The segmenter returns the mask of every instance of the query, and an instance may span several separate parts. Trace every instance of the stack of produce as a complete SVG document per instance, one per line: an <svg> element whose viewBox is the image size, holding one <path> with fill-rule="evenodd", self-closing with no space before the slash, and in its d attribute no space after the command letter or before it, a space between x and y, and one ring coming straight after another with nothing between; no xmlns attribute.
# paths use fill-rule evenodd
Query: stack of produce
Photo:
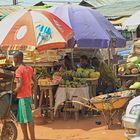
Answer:
<svg viewBox="0 0 140 140"><path fill-rule="evenodd" d="M68 78L68 80L72 78L70 77L74 78L72 77L77 78L99 78L100 77L100 73L98 72L96 72L92 69L85 69L79 68L75 71L70 70L68 71L63 72L65 71L61 72L57 72L53 75L58 75L65 79L66 78Z"/></svg>
<svg viewBox="0 0 140 140"><path fill-rule="evenodd" d="M100 76L100 73L98 72L96 72L92 69L85 69L79 68L75 71L70 70L70 71L57 72L53 74L56 75L63 77L61 78L68 78L72 77L77 78L97 78L97 80Z"/></svg>
<svg viewBox="0 0 140 140"><path fill-rule="evenodd" d="M136 74L140 73L140 63L129 62L129 63L119 65L118 70L118 74L121 75L127 75Z"/></svg>
<svg viewBox="0 0 140 140"><path fill-rule="evenodd" d="M92 69L85 69L79 68L75 71L70 70L68 71L58 72L54 73L54 76L61 76L63 80L60 82L60 86L63 87L67 87L76 88L80 87L87 86L86 79L88 78L92 78L90 79L97 78L97 80L100 76L100 73L98 72L96 72Z"/></svg>
<svg viewBox="0 0 140 140"><path fill-rule="evenodd" d="M38 84L43 86L46 85L58 85L59 83L62 79L62 77L60 76L55 75L51 76L46 70L45 68L40 69L42 68L38 68L36 73L37 73Z"/></svg>
<svg viewBox="0 0 140 140"><path fill-rule="evenodd" d="M86 69L78 68L76 72L75 73L75 77L80 78L99 78L100 77L100 73L95 71L96 70L90 69Z"/></svg>
<svg viewBox="0 0 140 140"><path fill-rule="evenodd" d="M136 82L129 87L131 89L140 89L140 82Z"/></svg>
<svg viewBox="0 0 140 140"><path fill-rule="evenodd" d="M44 86L49 85L57 85L59 83L53 79L49 78L47 78L41 79L41 77L38 81L38 85Z"/></svg>

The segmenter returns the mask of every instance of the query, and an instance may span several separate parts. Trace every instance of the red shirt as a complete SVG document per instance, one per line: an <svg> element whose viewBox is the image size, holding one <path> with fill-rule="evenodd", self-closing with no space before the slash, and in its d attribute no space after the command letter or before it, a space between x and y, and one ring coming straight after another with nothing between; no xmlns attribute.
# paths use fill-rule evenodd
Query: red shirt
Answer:
<svg viewBox="0 0 140 140"><path fill-rule="evenodd" d="M22 86L20 90L17 94L17 98L22 98L31 97L32 95L32 81L33 71L32 67L28 66L26 66L22 65L18 67L15 73L16 74L16 78L21 78L22 80Z"/></svg>

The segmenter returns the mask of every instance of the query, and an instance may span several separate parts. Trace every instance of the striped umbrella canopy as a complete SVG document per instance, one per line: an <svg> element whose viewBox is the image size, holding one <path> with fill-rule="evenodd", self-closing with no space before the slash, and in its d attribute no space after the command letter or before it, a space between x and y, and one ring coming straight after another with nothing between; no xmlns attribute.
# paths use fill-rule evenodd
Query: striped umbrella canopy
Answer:
<svg viewBox="0 0 140 140"><path fill-rule="evenodd" d="M0 22L0 44L1 48L8 49L8 48L13 49L24 49L28 46L33 47L39 51L42 51L47 49L58 48L65 48L67 45L67 41L72 38L73 34L73 30L55 15L45 10L39 10L35 9L37 10L22 10L8 16Z"/></svg>

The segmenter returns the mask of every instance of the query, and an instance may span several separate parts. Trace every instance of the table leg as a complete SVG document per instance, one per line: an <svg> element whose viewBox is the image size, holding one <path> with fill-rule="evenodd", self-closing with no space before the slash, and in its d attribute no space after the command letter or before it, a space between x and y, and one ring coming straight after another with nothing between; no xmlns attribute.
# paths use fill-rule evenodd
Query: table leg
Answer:
<svg viewBox="0 0 140 140"><path fill-rule="evenodd" d="M89 97L92 98L93 96L93 86L91 81L88 82L89 90Z"/></svg>
<svg viewBox="0 0 140 140"><path fill-rule="evenodd" d="M49 105L49 99L48 94L49 90L47 90L46 93L46 105L47 109Z"/></svg>
<svg viewBox="0 0 140 140"><path fill-rule="evenodd" d="M37 84L33 90L33 94L32 97L33 103L35 107L35 110L38 106L38 101L37 97L38 91L38 87Z"/></svg>
<svg viewBox="0 0 140 140"><path fill-rule="evenodd" d="M41 95L40 96L39 103L39 107L41 107L43 98L44 91L42 89L40 93Z"/></svg>
<svg viewBox="0 0 140 140"><path fill-rule="evenodd" d="M90 98L97 96L96 95L96 91L97 83L96 85L95 81L90 81L88 82L89 90L89 94Z"/></svg>
<svg viewBox="0 0 140 140"><path fill-rule="evenodd" d="M94 97L92 95L92 87L90 83L89 86L89 94L90 98Z"/></svg>
<svg viewBox="0 0 140 140"><path fill-rule="evenodd" d="M96 95L96 86L94 85L92 85L92 97L95 97Z"/></svg>
<svg viewBox="0 0 140 140"><path fill-rule="evenodd" d="M54 118L53 103L53 100L52 89L49 89L49 96L50 108L50 115L52 121Z"/></svg>

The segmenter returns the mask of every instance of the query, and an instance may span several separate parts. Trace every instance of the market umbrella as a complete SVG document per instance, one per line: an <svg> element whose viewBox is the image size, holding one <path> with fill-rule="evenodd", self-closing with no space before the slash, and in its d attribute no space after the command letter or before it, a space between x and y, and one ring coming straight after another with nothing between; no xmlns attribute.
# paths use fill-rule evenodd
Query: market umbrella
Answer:
<svg viewBox="0 0 140 140"><path fill-rule="evenodd" d="M6 49L14 45L13 49L24 49L25 46L35 47L38 51L43 51L47 49L58 48L64 48L67 46L67 42L73 35L73 30L55 15L45 10L22 10L10 15L0 22L0 45L2 49Z"/></svg>
<svg viewBox="0 0 140 140"><path fill-rule="evenodd" d="M75 33L75 38L77 42L79 48L99 48L118 47L116 48L124 47L126 42L122 35L118 32L118 31L105 17L100 14L97 10L86 7L81 6L72 4L69 4L65 5L61 5L50 8L48 10L57 16L61 19L73 29Z"/></svg>
<svg viewBox="0 0 140 140"><path fill-rule="evenodd" d="M127 29L129 31L136 31L137 28L140 24L140 17L139 19L140 15L140 11L139 11L135 13L126 20L124 21L122 25L122 29Z"/></svg>

